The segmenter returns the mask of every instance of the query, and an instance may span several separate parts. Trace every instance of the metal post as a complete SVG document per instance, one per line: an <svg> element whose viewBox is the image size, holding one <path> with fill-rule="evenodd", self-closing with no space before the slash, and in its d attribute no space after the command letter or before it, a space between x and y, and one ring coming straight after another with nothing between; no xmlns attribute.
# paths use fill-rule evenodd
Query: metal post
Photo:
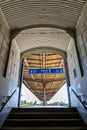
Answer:
<svg viewBox="0 0 87 130"><path fill-rule="evenodd" d="M20 79L19 84L19 93L18 104L18 108L20 105L21 93L22 86L23 78L23 73L24 65L24 61L23 59L20 67L20 74L19 81Z"/></svg>
<svg viewBox="0 0 87 130"><path fill-rule="evenodd" d="M43 95L43 106L46 106L47 105L46 100L46 83L42 83L44 84Z"/></svg>
<svg viewBox="0 0 87 130"><path fill-rule="evenodd" d="M45 78L45 74L42 76L44 76L43 79L44 80L43 83L43 106L46 106L46 85ZM45 53L43 53L43 63L42 61L43 65L43 68L45 68Z"/></svg>
<svg viewBox="0 0 87 130"><path fill-rule="evenodd" d="M71 107L70 92L69 91L70 82L69 77L68 66L66 61L67 59L66 60L64 59L65 70L66 80L67 93L68 95L69 107Z"/></svg>

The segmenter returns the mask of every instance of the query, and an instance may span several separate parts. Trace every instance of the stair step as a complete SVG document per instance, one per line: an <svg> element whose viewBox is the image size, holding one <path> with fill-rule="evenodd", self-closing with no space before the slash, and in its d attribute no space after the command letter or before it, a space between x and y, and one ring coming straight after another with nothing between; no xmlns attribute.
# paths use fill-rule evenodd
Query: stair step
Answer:
<svg viewBox="0 0 87 130"><path fill-rule="evenodd" d="M77 120L78 119L74 120L76 119L72 120L57 120L59 121L55 120L16 120L12 119L14 120L6 120L5 124L3 125L7 126L16 127L14 126L20 127L18 126L25 127L25 126L29 127L27 126L31 127L29 126L33 127L42 126L40 127L44 126L42 127L46 126L44 127L50 126L54 127L55 126L74 126L72 125L77 126L84 126L83 122L79 119Z"/></svg>
<svg viewBox="0 0 87 130"><path fill-rule="evenodd" d="M12 112L67 112L65 113L70 112L77 112L77 109L75 108L18 108L20 109L16 108L14 108L13 107Z"/></svg>
<svg viewBox="0 0 87 130"><path fill-rule="evenodd" d="M75 126L71 127L67 127L63 126L65 127L52 127L54 128L50 127L4 127L0 130L87 130L87 128L85 127L73 127Z"/></svg>
<svg viewBox="0 0 87 130"><path fill-rule="evenodd" d="M76 108L13 108L8 116L1 129L2 130L87 130L87 127L80 116Z"/></svg>
<svg viewBox="0 0 87 130"><path fill-rule="evenodd" d="M63 115L72 114L77 114L77 112L49 112L51 111L47 112L22 112L18 111L20 112L11 112L11 114L24 114L22 115L27 114L32 114L30 115L35 114L33 115L40 114L44 114L42 115L46 114L50 115L51 114L65 114Z"/></svg>
<svg viewBox="0 0 87 130"><path fill-rule="evenodd" d="M46 119L40 118L42 119L7 119L7 121L22 121L20 122L29 121L27 122L31 121L29 122L33 121L37 121L35 122L40 121L40 122L43 121L45 122L46 121L70 121L68 122L73 121L80 121L82 119L77 118L79 119L56 119L52 118L54 119L47 118L49 119L44 118Z"/></svg>
<svg viewBox="0 0 87 130"><path fill-rule="evenodd" d="M80 117L78 113L74 112L76 113L67 113L69 114L65 113L64 114L60 113L55 113L57 114L53 113L43 113L45 114L41 113L24 113L20 112L22 113L13 113L9 114L9 115L8 119L12 119L10 118L17 119L21 119L19 118L24 119L38 119L36 118L41 119L43 117L44 120L45 118L47 119L51 118L50 119L56 118L57 119L63 119L61 118L65 119L69 119L78 118Z"/></svg>

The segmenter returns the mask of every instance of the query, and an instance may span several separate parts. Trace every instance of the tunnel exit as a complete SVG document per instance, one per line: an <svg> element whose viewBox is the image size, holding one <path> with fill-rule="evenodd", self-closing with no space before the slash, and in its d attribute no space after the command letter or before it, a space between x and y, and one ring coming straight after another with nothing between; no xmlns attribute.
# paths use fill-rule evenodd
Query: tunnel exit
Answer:
<svg viewBox="0 0 87 130"><path fill-rule="evenodd" d="M28 56L24 58L23 69L23 78L22 82L24 83L28 90L32 92L41 102L43 106L47 106L49 101L53 98L55 94L57 94L60 89L66 84L66 77L64 63L63 57L61 55L52 53L43 53L41 54L34 54L28 55ZM55 103L53 104L59 104L55 102L57 101L56 100L54 101ZM62 95L63 96L64 96L63 92ZM67 95L68 97L68 92ZM58 99L58 96L57 97Z"/></svg>

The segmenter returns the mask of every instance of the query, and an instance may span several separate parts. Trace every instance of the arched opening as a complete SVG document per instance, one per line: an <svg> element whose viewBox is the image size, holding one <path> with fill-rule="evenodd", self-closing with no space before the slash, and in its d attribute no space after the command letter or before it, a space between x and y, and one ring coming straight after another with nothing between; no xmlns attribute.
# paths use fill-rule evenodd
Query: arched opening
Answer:
<svg viewBox="0 0 87 130"><path fill-rule="evenodd" d="M45 1L44 0L40 1L39 0L35 1L9 1L2 0L4 1L0 1L0 51L1 49L0 56L0 91L3 97L4 95L9 96L15 88L17 90L14 97L12 97L10 102L8 103L7 107L18 107L18 98L19 87L18 80L19 74L20 58L20 54L22 55L21 58L25 63L25 56L21 54L23 54L26 50L29 50L35 48L34 50L38 48L39 47L49 47L66 52L67 58L64 58L65 67L66 73L66 79L67 85L70 91L68 93L70 92L71 106L74 106L78 108L81 116L82 113L84 117L85 114L84 121L86 116L87 119L87 115L84 109L86 106L87 108L87 88L86 90L87 84L87 35L86 37L87 31L87 4L86 0L76 0L78 1L72 0L63 1L58 0L58 1L53 0ZM54 120L53 118L52 122L50 119L48 123L45 117L46 125L50 127L45 129L51 129L51 127L51 126L55 126L52 129L58 128L63 125L60 122L59 115L58 117L58 121ZM70 123L71 121L73 129L75 128L79 129L79 125L73 126L73 124L74 120L73 120L69 118L68 119L66 123L62 122L64 126L65 129L69 129ZM43 127L44 121L43 123L39 122L41 118L37 121L37 116L36 119L36 125L33 125L34 123L30 121L27 122L30 129L36 129L35 127L41 123ZM46 53L42 53L43 57L44 57L51 54L52 55L60 55L60 53L56 53L52 52L50 53L44 52ZM44 93L46 93L48 85L47 84L46 79L42 84L42 86L46 86L46 91L44 88L43 95L48 95ZM24 124L23 122L18 123L19 118L17 121L18 126L19 130L22 126L23 125L19 126L21 124L25 125L24 114L23 115ZM11 124L14 129L16 129L17 125L15 127L12 123L7 124L7 125ZM81 124L77 121L76 123L77 118L74 123L77 124ZM31 52L33 53L28 55L36 55L38 54ZM63 115L61 114L63 118L61 119L65 119L65 114ZM59 82L57 81L49 81L54 83L53 84L54 86L55 82ZM54 124L50 126L50 121ZM30 128L31 124L31 122L33 127L35 128ZM39 78L38 82L42 82ZM2 120L2 114L0 120L1 122ZM15 119L11 119L11 123L14 120ZM35 75L33 74L36 83ZM69 77L70 79L70 85L69 82ZM20 77L21 75L22 77L22 71L21 73ZM52 60L51 64L54 61ZM67 65L67 61L68 63L68 68ZM68 71L69 69L69 73L68 75ZM55 86L52 88L55 88L56 84ZM55 112L55 116L56 118L56 114ZM41 55L40 51L39 54ZM44 69L46 68L41 68ZM84 96L84 101L83 99ZM67 127L65 126L68 125Z"/></svg>
<svg viewBox="0 0 87 130"><path fill-rule="evenodd" d="M39 48L35 48L28 50L21 54L21 58L23 62L22 73L22 80L21 82L25 84L25 86L29 89L25 91L27 91L30 93L29 91L31 91L38 99L37 99L33 96L34 97L31 97L36 99L32 101L30 97L29 99L27 92L24 92L22 91L25 90L21 86L20 97L20 106L28 106L26 107L35 106L58 106L56 107L63 106L69 106L69 98L68 91L69 87L66 80L67 76L65 63L66 59L66 54L65 52L55 48L49 47L37 47ZM39 104L35 101L38 100L39 98L40 103ZM59 101L59 100L62 96L63 98L64 99ZM56 98L54 96L55 94L57 95ZM53 97L54 100L50 101ZM59 91L60 94L56 94L58 93ZM61 93L62 94L61 97L60 96ZM25 95L25 99L23 96ZM59 95L59 97L57 96ZM61 92L62 91L64 92Z"/></svg>
<svg viewBox="0 0 87 130"><path fill-rule="evenodd" d="M18 58L20 57L21 59L22 64L24 63L22 62L26 56L27 57L28 55L37 54L53 54L62 56L64 60L65 67L67 80L66 80L68 88L67 86L68 89L69 89L69 79L67 63L67 49L69 45L70 41L72 38L70 34L66 30L50 27L52 26L48 27L50 26L46 27L39 27L41 28L37 27L28 29L21 31L19 30L20 33L17 34L17 31L13 32L12 37L12 38L16 38L12 40L12 44L16 43L17 47L18 45L19 54L21 54L21 58L20 55ZM69 95L69 91L68 91L68 95ZM70 100L69 98L69 102L70 104ZM11 77L11 76L12 75L8 76ZM15 51L15 46L14 49ZM22 72L21 75L22 77ZM70 31L69 29L68 31ZM18 35L15 35L16 34ZM17 37L14 37L15 36ZM13 58L12 59L13 61ZM14 62L15 64L15 61ZM14 81L15 83L15 80Z"/></svg>
<svg viewBox="0 0 87 130"><path fill-rule="evenodd" d="M43 27L45 26L38 27L36 26L35 28L33 27L29 29L24 30L24 28L20 30L20 29L15 32L13 36L15 36L15 39L17 43L21 53L21 59L23 65L23 63L27 64L23 67L27 66L27 73L29 69L52 69L61 68L61 65L59 64L62 64L64 71L66 79L67 87L69 89L69 81L67 62L67 55L66 57L67 50L71 37L70 30L65 30L58 28L60 29L53 27ZM56 82L58 82L56 78L57 77L55 73L53 78L52 79L54 81L50 81L46 83L44 83L47 80L39 79L35 79L35 73L33 77L30 76L32 81L30 81L29 80L29 84L28 83L24 83L28 86L29 86L30 82L33 82L34 84L33 86L39 82L38 84L42 83L41 84L43 85L41 86L47 86L48 83L49 84L53 84L48 86L51 86L54 88L53 86L55 86ZM35 67L35 63L33 63L34 68L30 66L31 63L26 62L29 56L32 57L40 57L39 61L41 62ZM47 57L51 56L52 54L54 58L53 60L52 58L50 62L54 62L52 61L54 60L55 63L52 63L52 66L48 67L46 67L46 65L45 61ZM52 90L52 94L48 94L50 95L47 100L50 100L52 97L58 90L58 88L53 92ZM43 96L46 92L45 91L45 89L43 89L42 94ZM70 90L67 90L68 94L69 104L70 102L69 95L69 91ZM60 57L58 60L57 62L56 59L57 56ZM29 88L32 92L31 86L30 88L28 87L28 90ZM35 93L37 97L38 97L34 90L33 94L34 93ZM39 95L39 98L42 102L42 100ZM24 78L22 74L21 72L22 79L23 78ZM63 59L60 61L59 63L59 59ZM48 80L52 80L49 77ZM62 85L58 85L57 83L57 86L61 86ZM37 86L36 89L35 87L36 91L37 91ZM27 82L28 82L28 78L27 80L26 78ZM24 79L22 80L25 82ZM29 72L28 75L29 77ZM45 100L47 99L42 99ZM48 62L47 60L46 62ZM46 75L45 73L44 75ZM51 75L50 73L49 75ZM43 75L42 77L44 77ZM62 87L58 87L60 88ZM39 93L41 93L40 91ZM31 60L32 62L32 59ZM43 84L42 82L43 81ZM20 90L21 92L21 89ZM21 96L21 93L20 94Z"/></svg>

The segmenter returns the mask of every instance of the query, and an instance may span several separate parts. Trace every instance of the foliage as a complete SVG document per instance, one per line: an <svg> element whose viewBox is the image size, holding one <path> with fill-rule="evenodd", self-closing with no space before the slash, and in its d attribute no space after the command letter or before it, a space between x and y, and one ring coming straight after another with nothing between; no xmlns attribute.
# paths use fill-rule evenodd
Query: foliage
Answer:
<svg viewBox="0 0 87 130"><path fill-rule="evenodd" d="M22 100L20 103L21 106L42 106L42 103L40 104L37 103L37 101L31 102L33 101L27 102L26 100ZM62 101L60 102L56 102L48 104L46 105L49 106L66 106L67 104Z"/></svg>
<svg viewBox="0 0 87 130"><path fill-rule="evenodd" d="M33 101L29 102L25 101L27 100L21 100L20 105L23 106L33 106L38 105L37 102L38 101L31 102Z"/></svg>

